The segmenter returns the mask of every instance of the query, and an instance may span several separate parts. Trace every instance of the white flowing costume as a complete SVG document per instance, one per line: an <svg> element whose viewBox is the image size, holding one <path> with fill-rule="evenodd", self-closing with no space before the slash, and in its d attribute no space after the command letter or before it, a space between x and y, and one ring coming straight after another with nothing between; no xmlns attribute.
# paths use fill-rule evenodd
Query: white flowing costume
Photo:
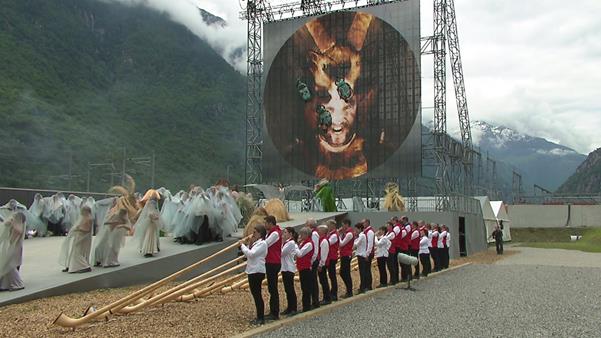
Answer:
<svg viewBox="0 0 601 338"><path fill-rule="evenodd" d="M27 218L27 229L30 230L36 231L38 236L43 237L47 235L48 222L43 216L46 205L46 199L43 199L42 194L36 193L32 204L29 209L29 214Z"/></svg>
<svg viewBox="0 0 601 338"><path fill-rule="evenodd" d="M134 240L137 244L139 251L144 255L150 254L151 255L158 253L159 245L159 231L161 228L160 214L158 208L158 202L152 198L151 200L147 201L137 221L134 226Z"/></svg>
<svg viewBox="0 0 601 338"><path fill-rule="evenodd" d="M85 216L81 214L75 224L70 230L62 245L59 258L59 262L63 267L68 268L68 272L73 273L90 268L89 260L92 241L92 230L94 219L92 213Z"/></svg>
<svg viewBox="0 0 601 338"><path fill-rule="evenodd" d="M104 267L118 266L120 264L118 258L120 250L125 244L125 239L131 227L126 210L122 209L121 214L119 209L112 209L109 213L105 222L100 228L96 237L96 244L94 252L94 263L99 264Z"/></svg>
<svg viewBox="0 0 601 338"><path fill-rule="evenodd" d="M22 263L22 258L23 242L25 235L25 215L22 213L16 213L0 224L0 290L16 290L24 288L24 284L20 276L18 269Z"/></svg>

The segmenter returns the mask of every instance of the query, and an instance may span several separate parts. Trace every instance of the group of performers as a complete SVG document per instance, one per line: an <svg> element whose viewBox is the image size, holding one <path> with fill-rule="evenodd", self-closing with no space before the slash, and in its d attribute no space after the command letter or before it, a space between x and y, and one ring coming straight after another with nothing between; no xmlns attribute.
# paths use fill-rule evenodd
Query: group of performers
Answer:
<svg viewBox="0 0 601 338"><path fill-rule="evenodd" d="M160 252L160 232L171 233L176 240L183 243L200 243L223 239L236 231L242 216L236 203L235 196L226 186L217 185L205 190L193 185L188 192L181 191L173 196L166 188L148 190L144 196L134 193L135 185L131 183L124 186L113 187L110 191L120 196L110 197L97 201L90 197L82 198L71 194L67 199L60 193L46 198L37 193L29 210L15 199L0 208L0 290L18 290L24 287L19 271L23 260L23 241L29 236L37 236L60 235L65 236L60 249L58 261L63 268L62 272L77 273L91 272L92 266L108 268L119 266L119 254L129 236L142 256L151 257Z"/></svg>
<svg viewBox="0 0 601 338"><path fill-rule="evenodd" d="M376 231L371 227L369 219L365 219L351 227L351 221L347 219L343 220L340 228L334 219L319 225L310 218L298 233L291 227L280 229L274 216L265 216L263 224L256 224L249 238L245 239L241 245L241 250L247 259L246 271L251 294L255 302L257 318L252 323L259 325L264 323L265 319L277 320L282 315L293 315L297 313L297 297L294 285L294 279L297 272L300 278L302 313L338 300L337 264L340 259L339 274L345 286L345 293L341 298L353 297L353 281L351 277L351 262L353 254L357 257L360 280L358 293L365 293L373 288L371 263L373 258L377 259L379 271L379 287L392 285L448 268L449 262L450 233L447 225L427 224L423 221L410 222L406 216L391 218L386 225ZM278 276L280 272L287 300L287 308L280 313L279 305ZM420 264L416 265L413 272L411 265L407 265L398 260L399 253L419 257ZM269 314L266 319L262 293L262 281L267 278L269 297ZM319 285L321 285L321 302L319 295Z"/></svg>

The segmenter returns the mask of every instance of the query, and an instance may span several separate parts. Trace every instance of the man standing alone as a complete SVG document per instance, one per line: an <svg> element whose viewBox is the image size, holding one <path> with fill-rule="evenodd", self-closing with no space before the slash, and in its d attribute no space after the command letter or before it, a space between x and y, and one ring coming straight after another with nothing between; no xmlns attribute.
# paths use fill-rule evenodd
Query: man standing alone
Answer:
<svg viewBox="0 0 601 338"><path fill-rule="evenodd" d="M502 255L503 253L503 233L499 226L497 224L491 236L495 241L496 247L496 251L498 255Z"/></svg>

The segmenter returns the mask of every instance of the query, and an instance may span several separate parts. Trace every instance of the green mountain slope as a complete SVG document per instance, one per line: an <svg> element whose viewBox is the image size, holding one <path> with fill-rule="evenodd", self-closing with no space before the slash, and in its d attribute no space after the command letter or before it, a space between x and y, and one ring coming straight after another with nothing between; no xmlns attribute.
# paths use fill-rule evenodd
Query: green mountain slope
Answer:
<svg viewBox="0 0 601 338"><path fill-rule="evenodd" d="M227 165L231 166L231 179L238 179L243 176L245 79L221 58L209 45L163 15L143 8L133 8L91 0L0 0L0 171L0 186L66 189L82 190L86 188L89 163L114 163L114 170L106 166L91 167L91 190L105 190L110 184L110 171L120 173L125 145L128 158L156 155L156 185L163 185L173 190L194 183L205 185L226 175ZM150 185L151 168L127 159L126 168L143 188Z"/></svg>
<svg viewBox="0 0 601 338"><path fill-rule="evenodd" d="M566 182L561 185L557 191L558 193L581 194L596 194L601 193L601 147L589 154L585 161L578 167L575 173L566 180Z"/></svg>

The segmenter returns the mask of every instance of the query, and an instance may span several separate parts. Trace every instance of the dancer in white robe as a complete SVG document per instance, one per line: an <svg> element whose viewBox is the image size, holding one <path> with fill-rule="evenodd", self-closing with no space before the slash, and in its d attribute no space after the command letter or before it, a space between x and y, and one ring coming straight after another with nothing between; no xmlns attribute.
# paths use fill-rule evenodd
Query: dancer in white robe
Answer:
<svg viewBox="0 0 601 338"><path fill-rule="evenodd" d="M94 219L93 220L92 209L88 205L84 205L81 209L78 220L71 228L67 237L63 242L59 259L59 263L66 268L62 272L77 273L82 273L91 271L89 259L92 241L92 230Z"/></svg>
<svg viewBox="0 0 601 338"><path fill-rule="evenodd" d="M44 211L46 207L46 201L40 193L36 193L32 204L29 209L29 214L27 218L27 229L33 232L33 236L44 237L47 235L48 227L48 221L43 218Z"/></svg>
<svg viewBox="0 0 601 338"><path fill-rule="evenodd" d="M74 226L79 217L82 203L82 199L72 194L71 193L64 202L64 211L65 209L64 216L62 222L62 228L65 233L68 233L72 226Z"/></svg>
<svg viewBox="0 0 601 338"><path fill-rule="evenodd" d="M19 211L13 214L11 217L0 224L0 291L11 290L9 291L19 290L24 288L24 284L20 276L19 271L22 261L23 242L25 235L25 226L26 218L24 213Z"/></svg>
<svg viewBox="0 0 601 338"><path fill-rule="evenodd" d="M0 222L5 221L12 217L16 212L23 212L25 216L28 212L26 207L14 199L10 199L9 202L4 205L0 206Z"/></svg>
<svg viewBox="0 0 601 338"><path fill-rule="evenodd" d="M66 199L62 193L58 193L50 197L44 198L46 207L44 211L43 216L48 222L48 230L55 236L59 236L64 235L61 223L64 217L65 213L65 203Z"/></svg>
<svg viewBox="0 0 601 338"><path fill-rule="evenodd" d="M96 238L96 245L94 253L94 260L95 266L102 266L106 268L119 266L120 264L118 259L120 250L125 244L125 238L131 229L131 225L129 221L127 209L122 208L120 209L112 209L105 222L101 227Z"/></svg>
<svg viewBox="0 0 601 338"><path fill-rule="evenodd" d="M137 243L138 249L145 257L150 257L159 252L159 232L161 228L160 215L158 208L158 201L153 198L147 201L137 221L134 226L134 241Z"/></svg>

